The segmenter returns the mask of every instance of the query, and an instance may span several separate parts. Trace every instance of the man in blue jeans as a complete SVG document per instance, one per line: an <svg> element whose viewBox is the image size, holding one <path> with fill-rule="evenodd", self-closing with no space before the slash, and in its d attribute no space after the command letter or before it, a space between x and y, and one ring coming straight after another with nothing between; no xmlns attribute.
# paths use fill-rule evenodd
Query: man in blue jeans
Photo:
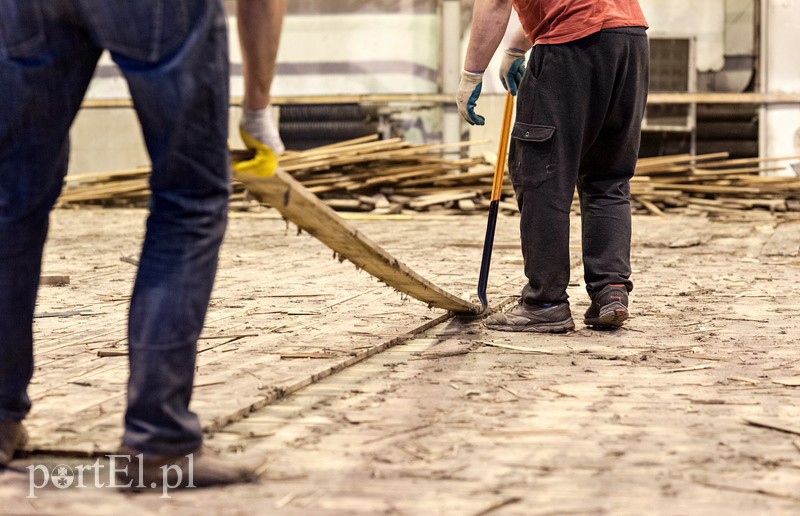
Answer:
<svg viewBox="0 0 800 516"><path fill-rule="evenodd" d="M200 420L188 408L192 391L196 349L217 268L218 253L225 229L230 180L227 146L229 72L226 21L220 0L0 0L0 465L5 465L26 441L22 421L31 407L26 389L32 374L32 321L50 209L60 193L69 155L68 132L103 49L108 49L127 80L152 162L150 215L130 308L128 341L130 361L127 410L121 454L143 457L142 476L148 484L162 480L162 466L192 467L195 486L240 482L254 479L263 459L222 460L203 450ZM139 479L138 459L132 458L128 478Z"/></svg>

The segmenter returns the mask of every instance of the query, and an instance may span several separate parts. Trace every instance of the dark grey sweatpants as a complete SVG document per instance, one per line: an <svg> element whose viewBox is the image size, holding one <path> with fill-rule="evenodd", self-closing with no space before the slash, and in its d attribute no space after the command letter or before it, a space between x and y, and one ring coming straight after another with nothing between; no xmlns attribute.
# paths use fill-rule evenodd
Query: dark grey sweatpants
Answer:
<svg viewBox="0 0 800 516"><path fill-rule="evenodd" d="M632 290L630 259L631 222L629 181L633 174L639 149L641 122L647 97L649 70L648 41L643 27L604 30L576 41L557 45L535 45L518 95L516 122L513 129L509 157L509 167L521 215L521 236L525 273L529 281L521 293L525 302L540 304L566 301L569 278L569 216L574 190L577 185L581 203L583 259L586 285L590 296L608 284L622 284Z"/></svg>

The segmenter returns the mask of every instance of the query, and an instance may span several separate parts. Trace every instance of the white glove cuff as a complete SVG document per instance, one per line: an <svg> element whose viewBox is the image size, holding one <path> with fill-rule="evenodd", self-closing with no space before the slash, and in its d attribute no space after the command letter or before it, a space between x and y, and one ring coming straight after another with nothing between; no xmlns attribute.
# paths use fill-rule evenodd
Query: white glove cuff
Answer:
<svg viewBox="0 0 800 516"><path fill-rule="evenodd" d="M505 50L505 54L516 59L516 58L523 57L525 56L526 52L516 48L508 48Z"/></svg>
<svg viewBox="0 0 800 516"><path fill-rule="evenodd" d="M240 126L243 130L256 139L267 146L277 154L283 153L285 149L284 145L280 137L278 129L272 116L272 106L268 105L265 109L252 110L244 106Z"/></svg>

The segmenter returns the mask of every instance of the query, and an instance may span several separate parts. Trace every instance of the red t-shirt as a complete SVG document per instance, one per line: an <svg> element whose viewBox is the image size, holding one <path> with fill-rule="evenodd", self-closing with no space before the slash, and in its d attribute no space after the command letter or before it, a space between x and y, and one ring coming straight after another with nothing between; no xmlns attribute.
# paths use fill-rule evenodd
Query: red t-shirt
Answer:
<svg viewBox="0 0 800 516"><path fill-rule="evenodd" d="M528 39L535 44L556 44L570 42L587 36L604 29L627 27L648 27L647 23L637 0L512 0Z"/></svg>

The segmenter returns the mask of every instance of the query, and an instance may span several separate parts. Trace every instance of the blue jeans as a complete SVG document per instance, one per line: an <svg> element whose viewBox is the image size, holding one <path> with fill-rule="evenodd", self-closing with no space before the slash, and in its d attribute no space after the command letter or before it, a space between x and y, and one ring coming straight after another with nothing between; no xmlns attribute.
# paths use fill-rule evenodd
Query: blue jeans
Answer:
<svg viewBox="0 0 800 516"><path fill-rule="evenodd" d="M103 49L108 49L127 80L152 162L150 214L130 308L129 325L130 378L123 444L151 454L182 455L196 450L202 443L200 420L189 410L197 342L204 321L225 228L231 169L227 151L228 103L228 48L225 16L220 0L0 0L0 421L22 421L31 407L26 391L32 372L32 321L50 210L61 190L69 153L68 132Z"/></svg>

